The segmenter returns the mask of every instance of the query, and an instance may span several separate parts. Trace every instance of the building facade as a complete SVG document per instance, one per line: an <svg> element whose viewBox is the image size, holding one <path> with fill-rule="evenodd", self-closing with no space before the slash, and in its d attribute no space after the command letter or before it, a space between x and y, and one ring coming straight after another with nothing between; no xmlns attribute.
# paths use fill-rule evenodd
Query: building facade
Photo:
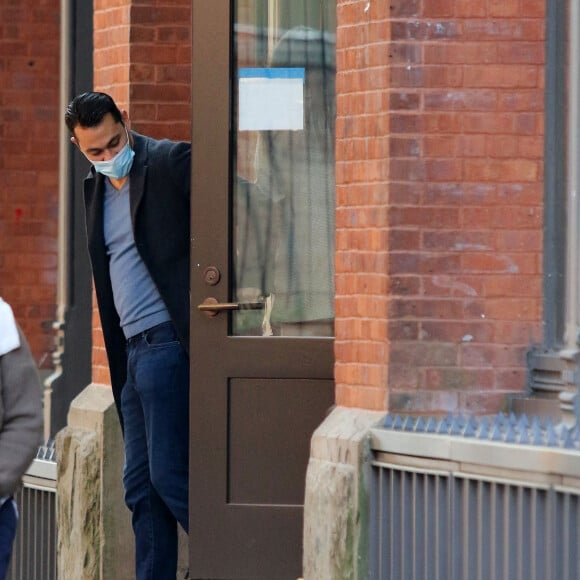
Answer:
<svg viewBox="0 0 580 580"><path fill-rule="evenodd" d="M334 338L331 357L335 411L322 424L312 446L305 499L307 525L320 516L321 494L336 472L323 470L330 464L359 469L331 452L321 450L343 422L345 439L356 438L387 412L430 415L461 414L481 416L507 410L559 414L576 390L578 297L576 261L578 212L575 200L577 63L575 55L575 3L546 0L348 0L295 2L300 18L282 1L250 0L227 3L232 24L261 23L267 36L244 44L249 28L228 33L223 55L210 40L221 33L222 8L216 8L214 19L188 0L95 0L91 11L73 0L2 6L0 56L2 117L0 161L1 205L0 293L14 306L42 369L67 372L67 349L81 343L84 360L61 402L60 428L68 402L89 383L106 387L110 382L98 315L91 302L90 278L82 252L82 216L73 202L62 216L63 199L75 198L86 166L66 144L62 129L62 104L77 91L93 88L109 92L129 114L132 128L152 136L194 140L194 197L199 176L201 204L211 205L203 171L204 149L222 155L216 135L229 128L238 79L234 53L243 65L243 47L268 45L273 29L279 34L288 9L287 26L321 21L335 39L334 216ZM251 182L258 177L251 170L255 141L240 132L237 142L242 177ZM214 97L217 114L225 107L228 117L211 126L202 123L196 110ZM287 379L328 380L326 374L306 370ZM63 262L61 232L76 232ZM191 276L196 300L210 295L207 285L196 290L195 268ZM205 324L192 300L192 325ZM196 26L196 18L207 18L208 38ZM196 253L194 259L210 267L215 258ZM232 170L228 153L223 154L223 174ZM325 531L307 532L305 542ZM80 322L66 320L80 310ZM319 354L327 357L327 340Z"/></svg>

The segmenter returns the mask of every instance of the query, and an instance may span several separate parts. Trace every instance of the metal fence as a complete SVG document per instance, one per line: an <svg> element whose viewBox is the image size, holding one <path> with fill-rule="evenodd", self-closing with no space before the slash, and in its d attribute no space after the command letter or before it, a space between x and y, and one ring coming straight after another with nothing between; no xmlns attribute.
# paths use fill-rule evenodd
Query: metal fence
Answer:
<svg viewBox="0 0 580 580"><path fill-rule="evenodd" d="M23 485L15 497L20 517L8 576L8 580L57 580L56 551L57 534L56 529L56 469L55 452L53 442L40 448L38 455L24 477Z"/></svg>
<svg viewBox="0 0 580 580"><path fill-rule="evenodd" d="M500 439L481 441L473 434L466 438L461 434L434 430L430 433L387 429L372 430L375 456L372 466L371 509L371 576L372 580L579 580L580 572L580 455L573 443L576 434L564 433L554 426L554 446L505 443ZM495 434L507 431L507 424Z"/></svg>

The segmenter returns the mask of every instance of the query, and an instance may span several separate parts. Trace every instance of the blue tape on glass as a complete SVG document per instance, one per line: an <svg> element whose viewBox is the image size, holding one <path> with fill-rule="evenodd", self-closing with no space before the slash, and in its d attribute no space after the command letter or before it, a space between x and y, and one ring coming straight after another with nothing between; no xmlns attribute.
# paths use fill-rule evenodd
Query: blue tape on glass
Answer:
<svg viewBox="0 0 580 580"><path fill-rule="evenodd" d="M240 79L245 78L280 79L300 79L304 80L305 76L305 68L296 67L294 68L240 68L238 74Z"/></svg>

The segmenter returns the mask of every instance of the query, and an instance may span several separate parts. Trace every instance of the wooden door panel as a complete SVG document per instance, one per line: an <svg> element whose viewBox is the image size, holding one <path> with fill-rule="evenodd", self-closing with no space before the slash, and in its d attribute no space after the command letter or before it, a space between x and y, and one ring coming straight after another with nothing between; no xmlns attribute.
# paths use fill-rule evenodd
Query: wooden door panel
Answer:
<svg viewBox="0 0 580 580"><path fill-rule="evenodd" d="M228 465L228 503L264 505L304 505L304 476L308 460L311 435L334 400L334 385L332 381L277 379L232 379L229 386Z"/></svg>

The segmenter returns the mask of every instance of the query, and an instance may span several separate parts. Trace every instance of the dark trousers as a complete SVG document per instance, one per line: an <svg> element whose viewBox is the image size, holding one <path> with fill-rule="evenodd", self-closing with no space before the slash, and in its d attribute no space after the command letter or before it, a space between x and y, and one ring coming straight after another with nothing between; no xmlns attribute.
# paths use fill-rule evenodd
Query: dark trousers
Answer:
<svg viewBox="0 0 580 580"><path fill-rule="evenodd" d="M5 580L12 552L13 544L16 533L17 523L18 518L16 505L13 499L9 498L0 508L0 580Z"/></svg>
<svg viewBox="0 0 580 580"><path fill-rule="evenodd" d="M125 462L124 475L125 501L131 511L136 551L136 580L175 580L177 567L177 522L188 532L189 366L188 356L178 340L171 323L163 323L130 339L128 343L128 377L122 392L121 402L124 424Z"/></svg>

